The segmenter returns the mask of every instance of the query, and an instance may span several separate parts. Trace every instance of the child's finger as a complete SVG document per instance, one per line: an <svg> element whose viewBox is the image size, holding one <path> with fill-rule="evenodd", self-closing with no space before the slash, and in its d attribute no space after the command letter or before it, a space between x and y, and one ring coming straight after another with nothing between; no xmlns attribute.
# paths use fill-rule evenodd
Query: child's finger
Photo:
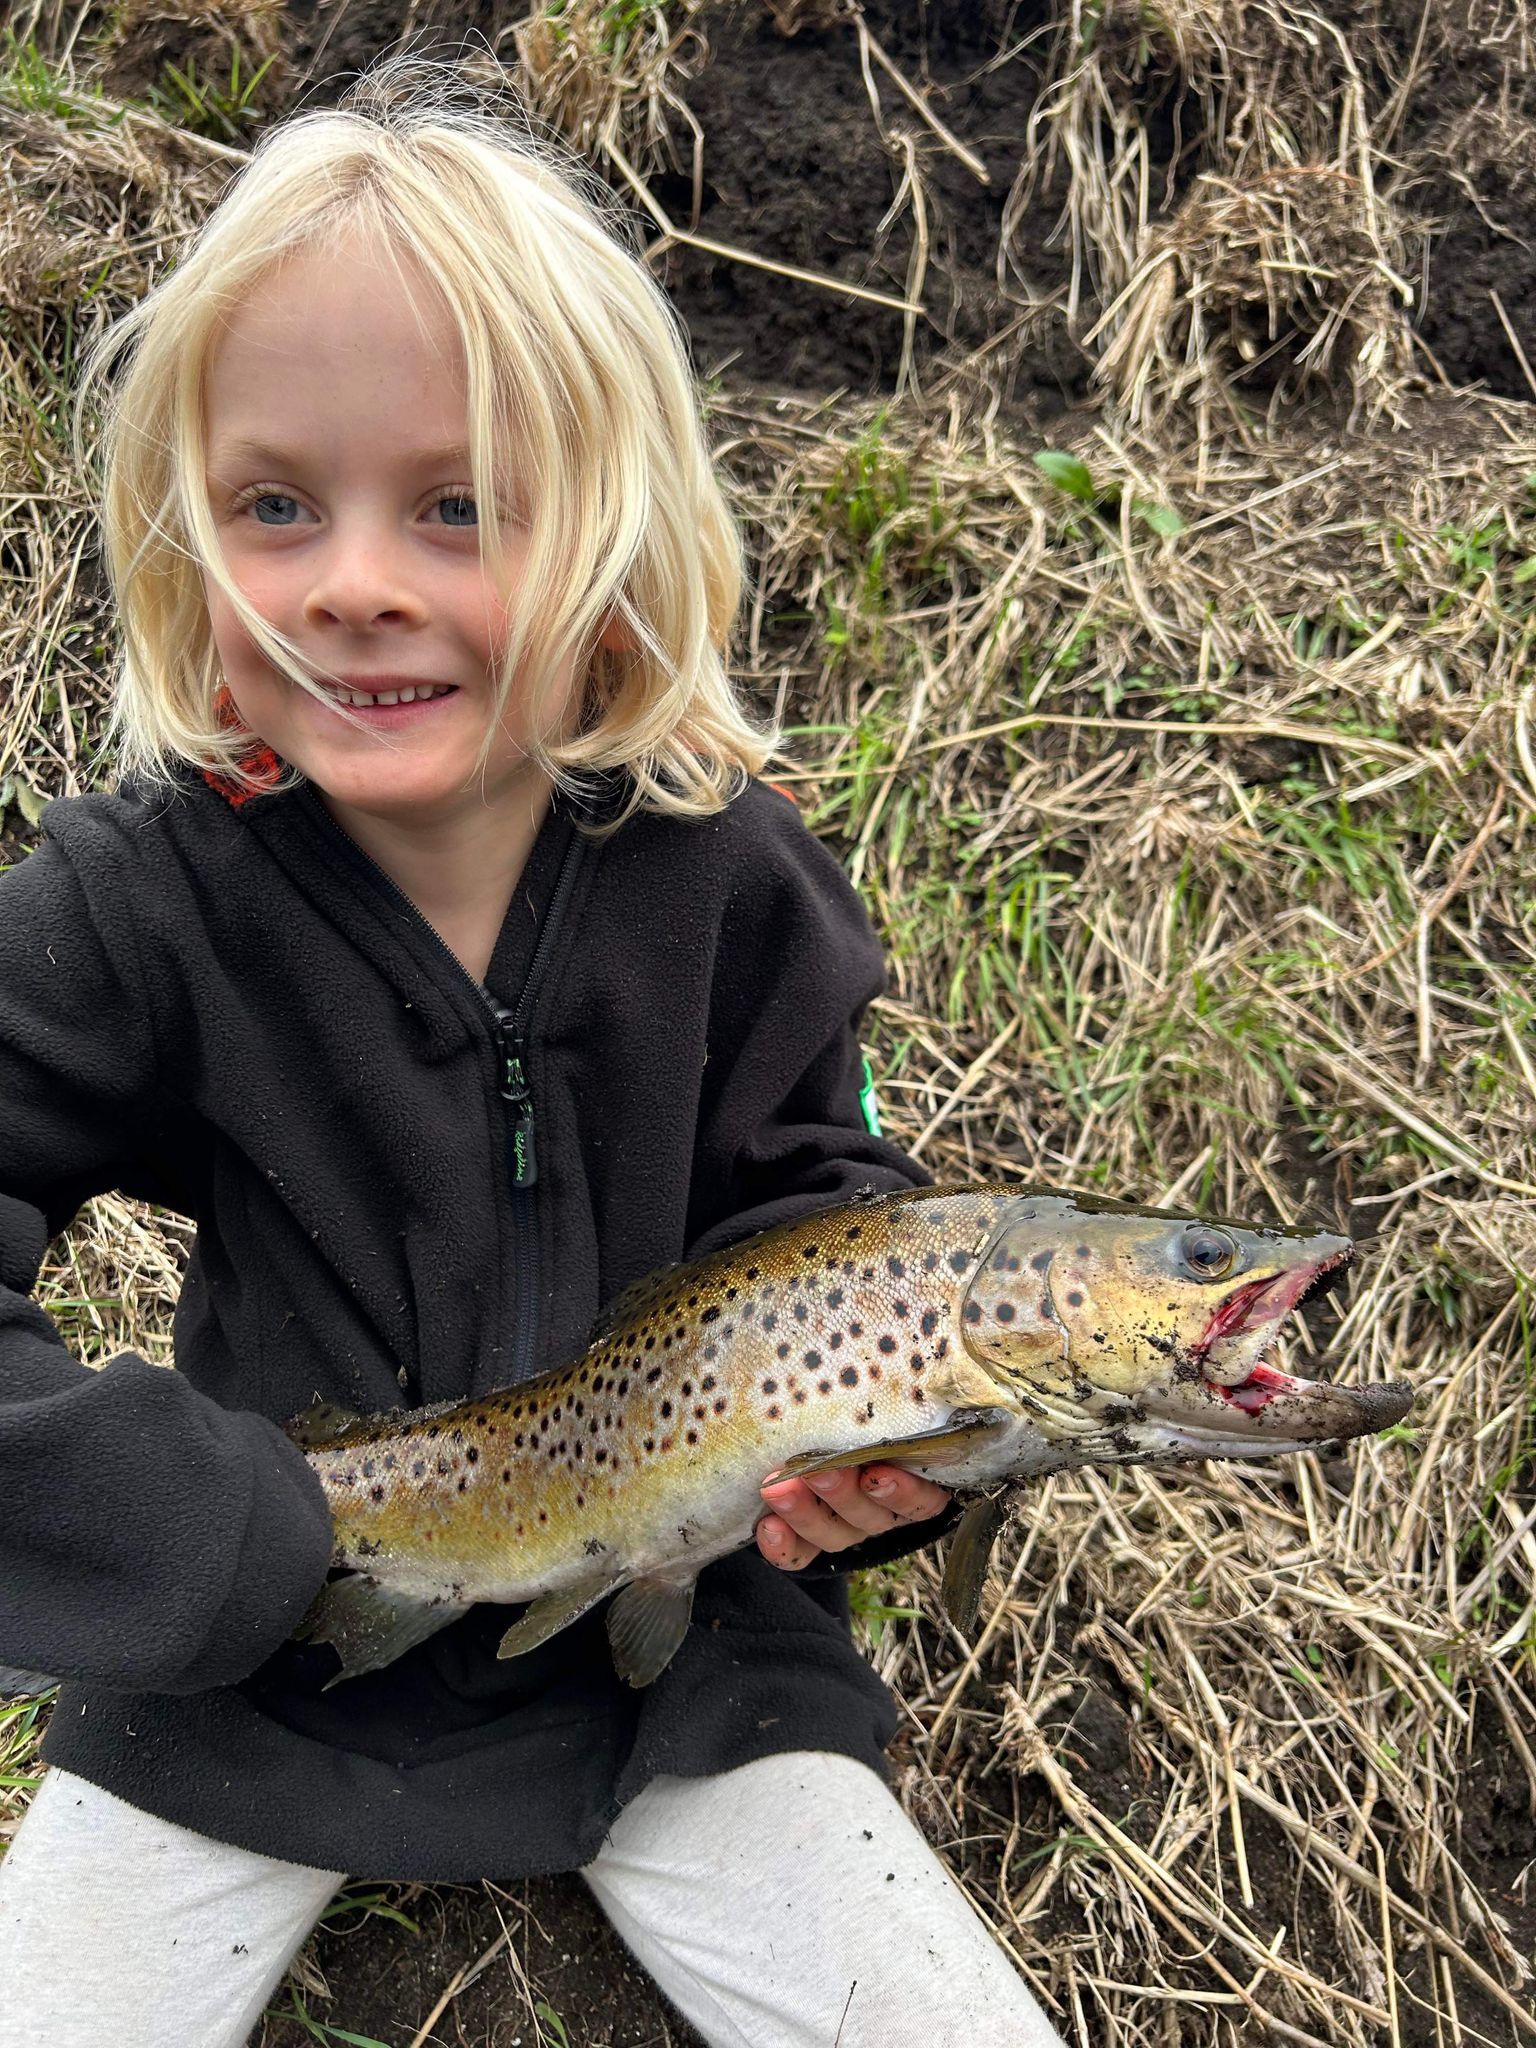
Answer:
<svg viewBox="0 0 1536 2048"><path fill-rule="evenodd" d="M941 1512L951 1497L948 1489L897 1466L877 1464L861 1468L859 1476L863 1491L900 1520L922 1520Z"/></svg>
<svg viewBox="0 0 1536 2048"><path fill-rule="evenodd" d="M771 1514L764 1517L757 1527L756 1538L761 1554L771 1563L782 1569L799 1570L820 1554L817 1546L801 1538L779 1515Z"/></svg>

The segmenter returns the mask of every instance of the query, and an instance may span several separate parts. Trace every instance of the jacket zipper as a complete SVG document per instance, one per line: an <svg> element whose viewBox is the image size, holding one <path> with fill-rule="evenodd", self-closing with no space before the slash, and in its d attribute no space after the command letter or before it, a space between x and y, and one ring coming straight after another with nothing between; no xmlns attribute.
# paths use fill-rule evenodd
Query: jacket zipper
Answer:
<svg viewBox="0 0 1536 2048"><path fill-rule="evenodd" d="M489 1014L503 1124L508 1186L511 1198L514 1306L512 1385L530 1376L538 1332L537 1238L534 1228L533 1193L538 1177L535 1115L528 1075L529 1055L528 1028L542 979L586 850L587 841L578 829L567 846L535 943L534 952L516 1005L509 1010L476 981L432 924L386 872L335 819L309 785L304 786L315 810L379 879L416 925L428 934Z"/></svg>

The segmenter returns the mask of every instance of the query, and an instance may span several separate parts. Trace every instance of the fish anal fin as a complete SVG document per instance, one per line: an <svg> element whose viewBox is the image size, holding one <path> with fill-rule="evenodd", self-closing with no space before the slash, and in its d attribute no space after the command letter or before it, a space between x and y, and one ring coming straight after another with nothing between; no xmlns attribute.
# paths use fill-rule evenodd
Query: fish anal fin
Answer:
<svg viewBox="0 0 1536 2048"><path fill-rule="evenodd" d="M341 1668L321 1689L325 1691L347 1679L388 1664L464 1614L468 1607L441 1594L429 1596L409 1595L390 1589L363 1574L330 1581L321 1591L294 1632L295 1639L333 1645L341 1659Z"/></svg>
<svg viewBox="0 0 1536 2048"><path fill-rule="evenodd" d="M945 1611L959 1631L968 1634L974 1625L993 1546L1010 1508L1007 1488L974 1501L965 1512L951 1540L942 1580L941 1599Z"/></svg>
<svg viewBox="0 0 1536 2048"><path fill-rule="evenodd" d="M787 1459L774 1479L803 1478L817 1473L879 1462L906 1465L942 1465L960 1462L987 1441L1000 1426L1006 1426L1010 1420L1005 1410L995 1409L980 1415L968 1415L937 1430L895 1441L870 1443L833 1453L807 1452Z"/></svg>
<svg viewBox="0 0 1536 2048"><path fill-rule="evenodd" d="M578 1619L614 1588L617 1581L613 1574L600 1577L588 1577L561 1591L544 1595L534 1600L520 1619L509 1627L501 1638L497 1653L499 1659L513 1658L534 1649Z"/></svg>
<svg viewBox="0 0 1536 2048"><path fill-rule="evenodd" d="M640 1577L619 1591L608 1610L607 1626L615 1670L631 1687L650 1685L671 1660L685 1638L690 1619L695 1584L691 1579L683 1585Z"/></svg>

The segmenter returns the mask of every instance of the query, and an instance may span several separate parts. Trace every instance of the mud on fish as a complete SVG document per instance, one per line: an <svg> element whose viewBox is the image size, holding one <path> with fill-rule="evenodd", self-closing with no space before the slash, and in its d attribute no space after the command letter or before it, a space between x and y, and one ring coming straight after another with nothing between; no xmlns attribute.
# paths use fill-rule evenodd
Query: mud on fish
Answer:
<svg viewBox="0 0 1536 2048"><path fill-rule="evenodd" d="M992 1543L1021 1482L1073 1467L1273 1456L1380 1430L1402 1419L1413 1397L1406 1382L1345 1387L1295 1378L1265 1361L1286 1315L1351 1259L1351 1241L1328 1233L1302 1236L1069 1195L985 1186L910 1190L819 1213L643 1281L613 1304L583 1357L530 1383L458 1404L357 1419L321 1405L289 1426L323 1483L334 1519L336 1577L321 1592L299 1633L338 1649L340 1680L386 1664L479 1601L530 1605L500 1641L504 1658L530 1650L612 1594L606 1621L616 1669L635 1686L654 1680L683 1641L699 1569L751 1541L768 1473L798 1476L869 1461L896 1462L975 1499L952 1541L944 1601L963 1626L973 1619Z"/></svg>

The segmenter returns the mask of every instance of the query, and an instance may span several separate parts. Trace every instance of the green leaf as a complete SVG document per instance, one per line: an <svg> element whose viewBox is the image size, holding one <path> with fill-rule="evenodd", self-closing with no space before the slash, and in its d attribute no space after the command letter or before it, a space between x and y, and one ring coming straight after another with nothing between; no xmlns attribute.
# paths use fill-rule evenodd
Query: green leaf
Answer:
<svg viewBox="0 0 1536 2048"><path fill-rule="evenodd" d="M1158 536L1171 538L1183 532L1186 523L1174 508L1153 501L1133 500L1132 509Z"/></svg>
<svg viewBox="0 0 1536 2048"><path fill-rule="evenodd" d="M42 808L49 799L24 781L18 781L15 787L15 800L28 824L35 829L39 826Z"/></svg>
<svg viewBox="0 0 1536 2048"><path fill-rule="evenodd" d="M1536 555L1525 559L1513 573L1512 582L1518 585L1522 585L1536 577Z"/></svg>
<svg viewBox="0 0 1536 2048"><path fill-rule="evenodd" d="M1088 466L1079 457L1066 451L1046 450L1036 452L1032 458L1036 467L1057 487L1086 504L1094 504L1097 494Z"/></svg>

